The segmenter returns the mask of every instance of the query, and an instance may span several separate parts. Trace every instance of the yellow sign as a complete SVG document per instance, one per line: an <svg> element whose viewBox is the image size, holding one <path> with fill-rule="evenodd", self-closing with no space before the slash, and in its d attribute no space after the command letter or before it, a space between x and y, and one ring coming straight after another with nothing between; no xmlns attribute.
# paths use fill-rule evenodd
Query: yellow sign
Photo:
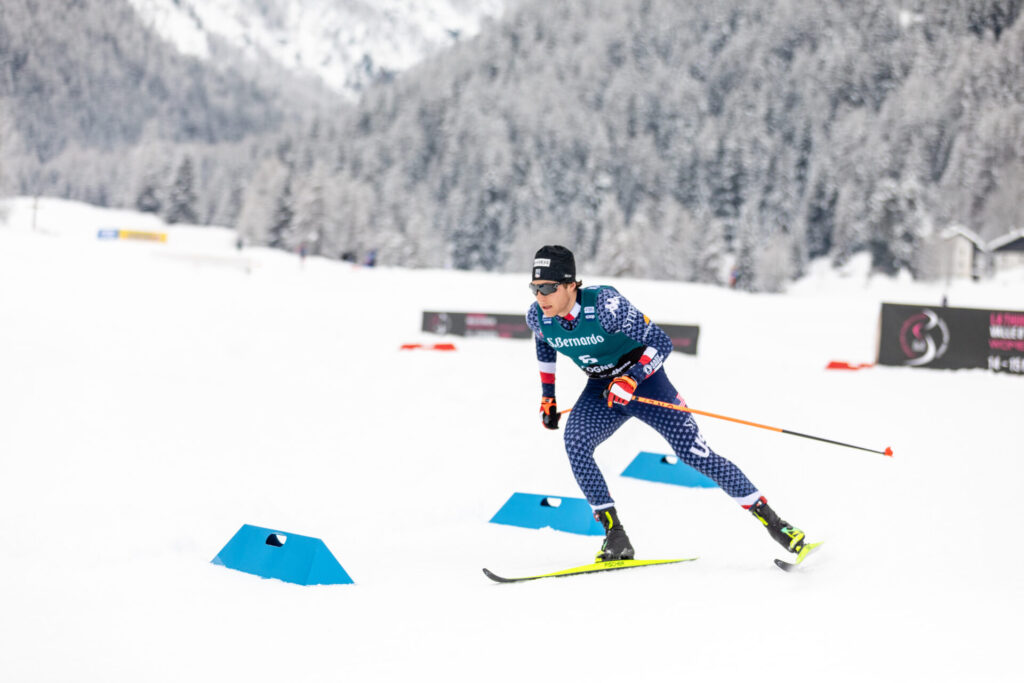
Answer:
<svg viewBox="0 0 1024 683"><path fill-rule="evenodd" d="M120 230L119 235L120 239L130 239L166 242L167 238L166 233L145 231L125 230Z"/></svg>

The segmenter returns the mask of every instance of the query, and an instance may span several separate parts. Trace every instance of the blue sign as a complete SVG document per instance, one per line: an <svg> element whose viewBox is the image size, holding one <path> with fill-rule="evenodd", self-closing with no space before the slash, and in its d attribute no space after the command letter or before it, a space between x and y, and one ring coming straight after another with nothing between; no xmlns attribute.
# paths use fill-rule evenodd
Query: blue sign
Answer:
<svg viewBox="0 0 1024 683"><path fill-rule="evenodd" d="M97 236L100 239L118 239L120 231L117 229L105 228L103 229L99 229Z"/></svg>
<svg viewBox="0 0 1024 683"><path fill-rule="evenodd" d="M591 507L585 499L559 497L517 492L513 494L497 513L492 518L489 522L535 529L549 527L556 530L584 535L601 536L605 534L603 527L594 517Z"/></svg>
<svg viewBox="0 0 1024 683"><path fill-rule="evenodd" d="M683 462L676 455L667 455L650 452L640 452L621 474L623 476L683 486L701 488L714 488L718 485L712 480Z"/></svg>
<svg viewBox="0 0 1024 683"><path fill-rule="evenodd" d="M329 584L351 584L352 580L321 539L249 525L242 526L212 561L212 563L265 578L271 578L302 585Z"/></svg>

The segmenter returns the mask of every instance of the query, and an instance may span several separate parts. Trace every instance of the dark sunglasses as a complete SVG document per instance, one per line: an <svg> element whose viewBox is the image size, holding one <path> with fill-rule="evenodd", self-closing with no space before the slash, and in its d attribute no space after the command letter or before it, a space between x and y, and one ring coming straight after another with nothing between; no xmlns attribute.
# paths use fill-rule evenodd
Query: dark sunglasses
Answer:
<svg viewBox="0 0 1024 683"><path fill-rule="evenodd" d="M530 283L529 285L531 292L535 295L539 294L546 295L552 295L562 283L550 283L536 284Z"/></svg>

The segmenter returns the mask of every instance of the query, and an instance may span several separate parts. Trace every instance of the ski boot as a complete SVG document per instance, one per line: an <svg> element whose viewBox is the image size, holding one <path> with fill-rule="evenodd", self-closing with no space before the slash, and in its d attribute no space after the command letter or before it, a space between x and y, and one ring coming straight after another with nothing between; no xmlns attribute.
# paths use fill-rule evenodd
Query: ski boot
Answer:
<svg viewBox="0 0 1024 683"><path fill-rule="evenodd" d="M625 560L634 558L634 550L617 515L615 507L595 511L594 516L603 526L606 536L601 548L595 558L595 562L599 562L615 560Z"/></svg>
<svg viewBox="0 0 1024 683"><path fill-rule="evenodd" d="M790 525L779 517L768 505L765 498L761 497L749 508L753 516L766 526L771 537L790 552L799 555L804 548L805 535L803 531Z"/></svg>

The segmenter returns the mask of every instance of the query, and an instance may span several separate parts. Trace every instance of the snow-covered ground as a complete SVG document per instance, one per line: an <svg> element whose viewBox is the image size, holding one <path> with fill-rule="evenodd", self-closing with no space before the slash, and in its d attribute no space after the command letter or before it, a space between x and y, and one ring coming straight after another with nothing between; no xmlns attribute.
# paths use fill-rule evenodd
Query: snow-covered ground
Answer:
<svg viewBox="0 0 1024 683"><path fill-rule="evenodd" d="M548 680L853 681L1018 680L1019 615L1024 606L1018 489L1024 474L1024 377L978 371L941 371L880 367L854 372L826 371L828 360L873 361L880 302L937 303L946 291L953 306L1024 308L1024 276L942 287L817 269L785 295L753 295L704 286L583 276L587 284L612 283L656 321L701 325L700 354L669 358L666 371L693 407L895 452L893 459L710 419L699 420L711 446L739 464L783 516L827 543L799 574L785 574L771 565L779 550L755 521L718 490L686 489L618 476L639 450L665 451L656 433L630 423L597 451L627 529L641 557L701 556L696 563L525 584L495 585L482 576L481 566L509 575L586 563L600 539L487 523L513 491L579 497L557 434L542 429L537 418L538 374L530 341L452 338L457 352L399 351L402 343L442 341L418 330L423 309L524 312L531 300L523 275L372 269L258 249L236 252L231 230L162 226L154 218L42 199L32 221L31 199L0 202L0 346L0 679L7 681L211 681ZM303 587L225 569L209 562L244 522L322 538L355 581L354 585ZM96 240L101 227L167 231L167 243ZM583 377L562 360L558 379L561 406L569 407Z"/></svg>

